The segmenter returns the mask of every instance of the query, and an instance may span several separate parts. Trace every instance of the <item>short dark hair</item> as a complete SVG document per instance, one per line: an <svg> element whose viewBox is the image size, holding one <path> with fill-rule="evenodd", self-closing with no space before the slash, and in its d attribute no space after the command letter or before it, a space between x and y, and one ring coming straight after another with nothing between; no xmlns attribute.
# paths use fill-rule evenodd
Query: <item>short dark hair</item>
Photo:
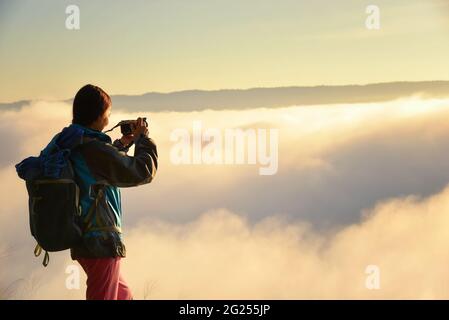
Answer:
<svg viewBox="0 0 449 320"><path fill-rule="evenodd" d="M111 99L105 91L99 87L91 84L89 84L84 86L79 90L75 96L73 103L73 116L72 123L87 126L91 124L99 118L111 104Z"/></svg>

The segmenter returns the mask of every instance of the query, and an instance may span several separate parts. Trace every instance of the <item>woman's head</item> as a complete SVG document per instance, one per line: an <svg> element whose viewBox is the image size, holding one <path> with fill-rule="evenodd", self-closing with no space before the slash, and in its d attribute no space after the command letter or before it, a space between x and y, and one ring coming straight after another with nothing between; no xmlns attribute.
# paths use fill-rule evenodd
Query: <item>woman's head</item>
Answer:
<svg viewBox="0 0 449 320"><path fill-rule="evenodd" d="M111 108L111 100L109 96L105 91L98 87L90 84L89 84L82 87L77 93L73 102L73 116L72 123L82 125L96 130L101 131L108 125Z"/></svg>

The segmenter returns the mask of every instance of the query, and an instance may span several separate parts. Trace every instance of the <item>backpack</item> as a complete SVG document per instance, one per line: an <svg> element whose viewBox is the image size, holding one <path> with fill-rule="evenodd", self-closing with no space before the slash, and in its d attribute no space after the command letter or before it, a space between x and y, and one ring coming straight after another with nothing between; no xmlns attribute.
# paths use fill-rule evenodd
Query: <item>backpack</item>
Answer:
<svg viewBox="0 0 449 320"><path fill-rule="evenodd" d="M26 186L29 198L29 221L31 233L37 242L34 253L37 258L45 250L43 262L45 268L49 262L49 252L53 252L65 250L75 246L82 241L81 215L82 211L79 200L79 187L75 180L75 175L70 157L72 149L59 147L54 140L41 152L40 157L29 157L15 166L19 176L26 181Z"/></svg>

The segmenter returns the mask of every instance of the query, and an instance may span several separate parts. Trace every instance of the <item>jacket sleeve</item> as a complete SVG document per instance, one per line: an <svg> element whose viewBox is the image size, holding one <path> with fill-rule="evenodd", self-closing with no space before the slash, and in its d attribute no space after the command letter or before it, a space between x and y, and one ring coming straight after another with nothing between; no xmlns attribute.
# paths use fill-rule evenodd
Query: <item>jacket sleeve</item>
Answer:
<svg viewBox="0 0 449 320"><path fill-rule="evenodd" d="M114 139L113 146L114 146L120 151L122 151L126 153L128 152L130 147L131 147L133 143L131 143L131 144L127 146L123 145L121 141L119 140L121 139L116 139L115 141Z"/></svg>
<svg viewBox="0 0 449 320"><path fill-rule="evenodd" d="M158 157L156 145L152 139L148 137L142 136L136 142L134 156L128 156L125 152L120 150L112 144L96 140L89 143L83 146L83 156L90 171L97 183L107 182L107 184L119 187L131 187L143 184L150 183L153 179L156 173L158 165Z"/></svg>

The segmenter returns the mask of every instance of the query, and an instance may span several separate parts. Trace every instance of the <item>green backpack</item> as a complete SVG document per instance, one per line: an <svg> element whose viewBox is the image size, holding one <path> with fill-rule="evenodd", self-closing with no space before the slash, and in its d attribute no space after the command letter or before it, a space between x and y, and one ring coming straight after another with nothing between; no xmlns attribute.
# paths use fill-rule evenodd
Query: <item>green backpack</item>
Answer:
<svg viewBox="0 0 449 320"><path fill-rule="evenodd" d="M37 258L45 249L43 265L47 266L49 262L49 253L69 249L79 244L82 240L82 233L81 208L79 200L80 190L75 180L75 175L70 157L71 149L61 149L53 140L41 153L39 157L29 157L16 165L18 176L25 180L29 198L29 221L31 233L37 242L34 253Z"/></svg>

